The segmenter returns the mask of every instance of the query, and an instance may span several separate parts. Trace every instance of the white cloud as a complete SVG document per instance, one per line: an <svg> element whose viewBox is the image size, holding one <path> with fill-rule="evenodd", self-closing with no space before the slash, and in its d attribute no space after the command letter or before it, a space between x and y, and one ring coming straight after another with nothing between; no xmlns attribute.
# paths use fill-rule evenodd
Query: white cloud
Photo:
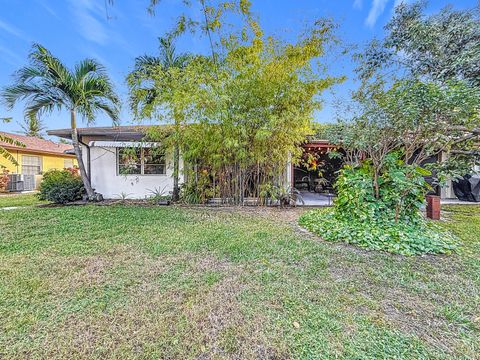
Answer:
<svg viewBox="0 0 480 360"><path fill-rule="evenodd" d="M361 9L363 6L363 0L355 0L353 6L356 9Z"/></svg>
<svg viewBox="0 0 480 360"><path fill-rule="evenodd" d="M86 39L102 45L106 43L108 39L107 31L100 20L102 16L105 16L104 9L97 0L70 0L71 5L79 27L78 32Z"/></svg>
<svg viewBox="0 0 480 360"><path fill-rule="evenodd" d="M12 65L17 66L25 61L23 58L11 50L11 49L0 44L0 54L2 58L2 60L7 62Z"/></svg>
<svg viewBox="0 0 480 360"><path fill-rule="evenodd" d="M1 20L0 21L0 31L4 31L23 40L28 41L30 41L30 39L20 31L20 30L13 26Z"/></svg>
<svg viewBox="0 0 480 360"><path fill-rule="evenodd" d="M365 24L370 27L372 27L375 25L378 18L384 11L388 0L373 0L369 13L365 21Z"/></svg>
<svg viewBox="0 0 480 360"><path fill-rule="evenodd" d="M37 3L46 11L51 15L58 19L60 19L60 18L54 9L47 4L42 0L36 0Z"/></svg>

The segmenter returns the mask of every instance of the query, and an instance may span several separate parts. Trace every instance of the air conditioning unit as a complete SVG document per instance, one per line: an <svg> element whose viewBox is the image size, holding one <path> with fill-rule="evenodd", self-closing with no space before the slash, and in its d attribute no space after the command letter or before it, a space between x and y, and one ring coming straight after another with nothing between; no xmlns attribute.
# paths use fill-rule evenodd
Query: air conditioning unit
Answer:
<svg viewBox="0 0 480 360"><path fill-rule="evenodd" d="M7 185L7 190L10 191L15 192L24 191L24 184L23 175L19 174L12 174L8 175L9 179Z"/></svg>
<svg viewBox="0 0 480 360"><path fill-rule="evenodd" d="M23 191L31 191L35 190L35 175L23 175L23 177L22 179L24 188Z"/></svg>

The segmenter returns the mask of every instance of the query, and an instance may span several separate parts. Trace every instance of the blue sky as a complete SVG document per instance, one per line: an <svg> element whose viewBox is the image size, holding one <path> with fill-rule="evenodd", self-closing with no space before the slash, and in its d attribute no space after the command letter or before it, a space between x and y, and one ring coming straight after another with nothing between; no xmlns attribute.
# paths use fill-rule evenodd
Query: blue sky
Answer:
<svg viewBox="0 0 480 360"><path fill-rule="evenodd" d="M0 15L0 87L10 84L12 73L27 62L27 55L33 42L38 42L45 46L69 66L86 57L94 57L106 66L120 96L126 105L127 91L124 78L132 68L135 57L144 53L155 54L157 49L157 38L170 29L179 10L180 0L163 0L153 17L145 11L149 0L116 0L113 7L104 5L106 0L0 0L2 11ZM393 6L403 0L252 0L254 12L258 14L262 25L268 34L277 34L287 39L293 38L306 25L321 17L332 17L340 26L338 34L348 44L363 45L374 37L383 37L383 25L392 17ZM325 100L324 109L315 116L318 122L333 121L333 102L348 97L349 91L355 87L353 70L354 66L348 57L338 58L330 55L327 60L333 75L347 75L349 80L324 96ZM187 35L181 39L177 47L179 51L206 53L208 48L204 37ZM14 117L10 124L0 124L0 130L12 132L20 130L18 123L23 119L22 108L20 106L9 112L0 106L0 117ZM477 0L458 0L454 1L430 0L428 12L435 12L449 3L454 3L456 8L472 8ZM55 113L42 119L49 129L69 127L68 114ZM132 118L125 104L122 111L121 125L132 124ZM94 125L111 125L110 121L104 117L99 117Z"/></svg>

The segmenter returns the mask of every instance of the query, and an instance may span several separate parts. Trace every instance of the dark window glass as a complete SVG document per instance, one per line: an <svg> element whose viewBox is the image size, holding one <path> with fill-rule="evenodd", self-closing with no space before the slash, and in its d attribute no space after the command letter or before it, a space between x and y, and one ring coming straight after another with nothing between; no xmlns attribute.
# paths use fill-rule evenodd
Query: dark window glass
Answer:
<svg viewBox="0 0 480 360"><path fill-rule="evenodd" d="M119 174L123 175L134 174L141 174L141 148L118 148L118 154Z"/></svg>
<svg viewBox="0 0 480 360"><path fill-rule="evenodd" d="M166 166L164 153L161 149L151 148L118 148L118 170L120 175L139 175L162 174L166 174Z"/></svg>
<svg viewBox="0 0 480 360"><path fill-rule="evenodd" d="M144 170L144 174L166 174L165 157L164 153L161 149L153 148L144 148L143 151Z"/></svg>

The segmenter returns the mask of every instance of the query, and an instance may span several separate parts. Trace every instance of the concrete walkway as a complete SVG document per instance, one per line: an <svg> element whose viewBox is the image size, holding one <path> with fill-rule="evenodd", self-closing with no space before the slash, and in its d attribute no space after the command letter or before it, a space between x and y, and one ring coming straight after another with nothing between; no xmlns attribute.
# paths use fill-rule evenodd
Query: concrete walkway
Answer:
<svg viewBox="0 0 480 360"><path fill-rule="evenodd" d="M305 191L301 191L301 194L305 204L303 204L299 201L297 199L297 206L331 206L333 205L333 201L334 195L319 194L319 193Z"/></svg>
<svg viewBox="0 0 480 360"><path fill-rule="evenodd" d="M303 204L297 200L297 206L317 206L321 207L328 206L333 206L333 201L335 197L334 195L329 195L306 191L300 191L305 204ZM456 199L441 199L441 205L480 205L480 202L473 202L463 201Z"/></svg>
<svg viewBox="0 0 480 360"><path fill-rule="evenodd" d="M480 202L460 201L462 200L454 199L442 199L441 201L441 205L480 205Z"/></svg>

